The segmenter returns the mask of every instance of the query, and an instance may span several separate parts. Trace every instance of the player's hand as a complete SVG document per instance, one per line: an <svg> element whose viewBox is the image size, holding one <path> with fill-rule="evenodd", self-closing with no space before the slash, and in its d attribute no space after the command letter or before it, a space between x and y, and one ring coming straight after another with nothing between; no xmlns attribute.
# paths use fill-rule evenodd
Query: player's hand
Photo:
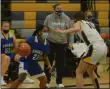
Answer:
<svg viewBox="0 0 110 89"><path fill-rule="evenodd" d="M19 62L21 57L19 54L16 54L14 58L14 61Z"/></svg>
<svg viewBox="0 0 110 89"><path fill-rule="evenodd" d="M70 49L74 48L73 47L73 44L69 44L68 47Z"/></svg>
<svg viewBox="0 0 110 89"><path fill-rule="evenodd" d="M50 73L52 72L52 68L51 65L48 65L49 74Z"/></svg>
<svg viewBox="0 0 110 89"><path fill-rule="evenodd" d="M24 43L26 43L26 40L21 40L19 43L19 44Z"/></svg>
<svg viewBox="0 0 110 89"><path fill-rule="evenodd" d="M58 33L62 33L64 32L60 29L58 27L55 31Z"/></svg>

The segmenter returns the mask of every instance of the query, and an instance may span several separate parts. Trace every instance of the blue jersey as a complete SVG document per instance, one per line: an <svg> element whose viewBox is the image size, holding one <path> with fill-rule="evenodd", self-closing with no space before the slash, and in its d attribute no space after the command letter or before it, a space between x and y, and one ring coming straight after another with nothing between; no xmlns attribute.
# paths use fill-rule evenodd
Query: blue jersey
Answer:
<svg viewBox="0 0 110 89"><path fill-rule="evenodd" d="M36 37L38 36L30 36L32 37L28 37L26 40L27 42L31 47L31 54L26 58L30 61L33 61L38 60L42 57L43 53L47 53L48 51L48 45L46 41L44 44Z"/></svg>
<svg viewBox="0 0 110 89"><path fill-rule="evenodd" d="M10 55L12 53L13 45L13 38L9 33L9 35L8 39L5 38L3 34L1 34L1 51L2 55L3 53L7 55Z"/></svg>
<svg viewBox="0 0 110 89"><path fill-rule="evenodd" d="M29 71L30 75L33 75L38 74L42 72L42 70L40 66L37 61L38 60L43 56L43 53L48 53L48 45L46 40L45 39L45 43L43 43L39 40L37 36L31 36L26 39L27 43L31 46L31 53L26 59L28 63L28 73Z"/></svg>

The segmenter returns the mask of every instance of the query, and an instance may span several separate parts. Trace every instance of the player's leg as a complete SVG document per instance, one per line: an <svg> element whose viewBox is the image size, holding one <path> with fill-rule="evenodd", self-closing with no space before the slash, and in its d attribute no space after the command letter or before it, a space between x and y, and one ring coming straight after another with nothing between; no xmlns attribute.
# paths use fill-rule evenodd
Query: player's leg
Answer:
<svg viewBox="0 0 110 89"><path fill-rule="evenodd" d="M39 87L42 88L46 88L47 78L44 73L39 74L43 76L38 77L38 79L40 82Z"/></svg>
<svg viewBox="0 0 110 89"><path fill-rule="evenodd" d="M19 64L20 62L19 67L19 74L21 73L25 73L24 72L28 74L27 69L27 63L25 58L23 57L21 58ZM35 81L31 79L27 76L26 75L26 79L22 82L24 83L28 84L26 83L31 84L35 82Z"/></svg>
<svg viewBox="0 0 110 89"><path fill-rule="evenodd" d="M84 82L83 78L83 74L87 71L89 64L86 63L82 60L81 60L78 67L77 66L76 73L76 84L77 88L83 88Z"/></svg>
<svg viewBox="0 0 110 89"><path fill-rule="evenodd" d="M94 87L94 88L98 88L99 89L100 88L96 75L95 76L94 71L96 68L98 63L102 63L101 64L105 63L106 56L107 50L106 46L103 42L101 46L99 43L97 43L93 45L94 49L91 56L91 66L90 64L87 71L92 80Z"/></svg>
<svg viewBox="0 0 110 89"><path fill-rule="evenodd" d="M22 82L28 84L32 84L36 82L29 77L28 76L28 75L27 75L25 80ZM28 74L28 72L26 73Z"/></svg>
<svg viewBox="0 0 110 89"><path fill-rule="evenodd" d="M27 75L27 73L20 73L18 79L17 79L11 84L10 88L18 88L20 84L24 81Z"/></svg>
<svg viewBox="0 0 110 89"><path fill-rule="evenodd" d="M10 61L10 57L6 56L8 55L2 54L1 55L1 60L2 58L1 63L1 71L2 69L1 74L1 80L0 78L1 82L1 85L6 85L6 84L3 78L4 77L6 72L8 69L8 68Z"/></svg>
<svg viewBox="0 0 110 89"><path fill-rule="evenodd" d="M92 80L94 88L100 89L98 88L100 88L99 85L97 78L94 71L97 66L98 65L90 65L87 70L87 71L89 75Z"/></svg>
<svg viewBox="0 0 110 89"><path fill-rule="evenodd" d="M54 49L55 51L54 47L53 49L54 44L50 42L49 43L49 51L48 58L49 56L49 61L52 67L53 64L55 53ZM49 86L50 88L49 82L50 84L51 78L51 72L50 74L48 68L47 70L48 66L47 64L44 64L44 71L46 75L47 79L47 88Z"/></svg>
<svg viewBox="0 0 110 89"><path fill-rule="evenodd" d="M10 61L10 57L6 56L8 55L2 54L1 53L2 65L2 76L4 76L6 72L8 69L8 68Z"/></svg>
<svg viewBox="0 0 110 89"><path fill-rule="evenodd" d="M15 55L14 53L11 53L9 56L11 60L10 63L8 70L8 77L12 80L10 81L15 81L18 77L19 66L19 62L14 61Z"/></svg>
<svg viewBox="0 0 110 89"><path fill-rule="evenodd" d="M56 78L56 85L57 83L56 87L61 88L65 86L62 84L63 75L64 71L64 66L65 62L64 64L65 54L65 50L67 45L65 44L57 44L59 45L55 44L56 46L55 45L56 50L56 54L55 63L57 75Z"/></svg>
<svg viewBox="0 0 110 89"><path fill-rule="evenodd" d="M11 84L10 88L18 88L21 83L26 79L27 73L25 72L21 72L20 74L19 72L18 78ZM19 62L22 58L19 54L16 54L14 58L14 62L15 61ZM23 57L23 59L24 59L24 58Z"/></svg>
<svg viewBox="0 0 110 89"><path fill-rule="evenodd" d="M98 73L98 66L97 66L94 71L98 78L100 78L100 75Z"/></svg>

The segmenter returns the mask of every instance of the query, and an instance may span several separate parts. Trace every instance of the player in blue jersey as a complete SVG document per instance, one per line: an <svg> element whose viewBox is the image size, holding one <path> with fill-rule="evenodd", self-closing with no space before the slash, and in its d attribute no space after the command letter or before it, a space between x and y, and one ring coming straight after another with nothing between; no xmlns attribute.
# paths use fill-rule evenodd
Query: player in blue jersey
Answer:
<svg viewBox="0 0 110 89"><path fill-rule="evenodd" d="M26 59L24 63L26 69L27 67L28 73L32 76L36 76L36 77L40 82L39 87L42 88L46 88L46 85L47 79L44 72L41 67L40 65L39 65L37 60L41 59L42 57L44 60L44 64L45 62L48 66L48 68L51 72L51 66L48 60L48 43L46 39L48 36L48 31L47 27L46 27L43 25L38 25L32 36L31 36L27 38L26 38L25 42L27 42L31 47L31 53L28 57L27 55ZM22 83L26 76L26 73L20 73L18 79L14 82L12 83L11 88L18 88L21 83Z"/></svg>
<svg viewBox="0 0 110 89"><path fill-rule="evenodd" d="M12 63L12 60L15 64L14 58L18 59L18 58L22 57L20 55L16 54L17 45L16 40L16 38L14 34L9 33L10 25L8 21L3 21L1 25L1 63L2 67L1 65L2 70L1 77L0 75L1 85L6 85L6 84L3 78L4 77L6 72L8 69L10 62L11 61ZM33 81L32 80L28 78L27 76L26 79L27 81L27 78L29 83L30 81L31 80L32 83ZM16 78L16 77L12 80L14 81ZM9 71L11 72L10 69Z"/></svg>
<svg viewBox="0 0 110 89"><path fill-rule="evenodd" d="M15 49L16 49L17 45L15 41L16 39L14 35L9 34L10 25L8 21L3 21L1 25L1 64L2 66L1 65L2 69L1 73L2 71L1 76L1 80L0 78L1 82L1 85L6 85L6 84L3 78L4 77L7 70L8 70L9 62L10 64L10 59L14 59L14 54L12 54L12 50Z"/></svg>

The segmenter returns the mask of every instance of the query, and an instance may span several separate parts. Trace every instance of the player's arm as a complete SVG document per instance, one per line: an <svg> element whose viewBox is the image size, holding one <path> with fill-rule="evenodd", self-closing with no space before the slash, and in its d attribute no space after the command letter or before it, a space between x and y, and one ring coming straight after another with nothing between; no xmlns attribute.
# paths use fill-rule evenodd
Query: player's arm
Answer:
<svg viewBox="0 0 110 89"><path fill-rule="evenodd" d="M53 71L52 70L52 68L50 64L49 59L47 53L44 53L43 57L44 63L48 65L49 72Z"/></svg>
<svg viewBox="0 0 110 89"><path fill-rule="evenodd" d="M19 54L16 54L14 60L18 62L19 60L20 62L21 56ZM21 40L18 44L19 47L21 42L22 43L29 41L26 39Z"/></svg>
<svg viewBox="0 0 110 89"><path fill-rule="evenodd" d="M57 28L56 32L63 33L68 33L79 32L81 29L80 23L77 23L73 25L75 26L71 28L66 30L62 30L58 28Z"/></svg>

